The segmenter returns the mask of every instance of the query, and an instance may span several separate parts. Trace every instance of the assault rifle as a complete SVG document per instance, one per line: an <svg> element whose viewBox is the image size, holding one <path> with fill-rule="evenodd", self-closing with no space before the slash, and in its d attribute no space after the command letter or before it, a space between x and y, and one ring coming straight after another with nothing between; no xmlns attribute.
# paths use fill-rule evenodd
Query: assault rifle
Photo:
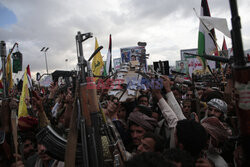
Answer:
<svg viewBox="0 0 250 167"><path fill-rule="evenodd" d="M65 162L66 167L82 166L87 167L99 167L103 166L103 155L100 128L101 127L100 122L101 120L95 84L91 79L92 77L92 72L90 68L90 62L85 60L83 54L83 50L82 43L86 40L92 37L92 33L88 33L82 34L79 31L76 36L77 51L78 65L80 70L77 75L76 84L74 105L70 123L70 129L67 141L60 136L49 126L46 127L40 131L37 135L38 141L43 144L44 144L47 149L47 153L54 158ZM100 51L103 47L99 47L93 54L91 58ZM80 134L79 139L79 144L78 141L78 133Z"/></svg>
<svg viewBox="0 0 250 167"><path fill-rule="evenodd" d="M240 135L242 139L242 147L244 155L244 158L242 166L250 166L250 161L246 158L250 157L249 147L250 133L250 117L249 96L247 98L247 95L249 95L250 91L249 87L250 83L250 74L249 76L250 70L250 66L247 66L247 63L246 58L244 55L242 40L241 35L241 27L240 18L238 14L238 9L236 0L229 0L231 9L232 18L231 20L232 24L232 28L231 32L233 49L234 57L233 72L234 86L236 89L237 94L236 103L237 111L239 118L239 123Z"/></svg>
<svg viewBox="0 0 250 167"><path fill-rule="evenodd" d="M82 166L86 167L90 166L96 167L103 166L103 155L100 131L100 125L99 106L97 98L96 86L94 81L86 79L88 78L86 77L93 78L92 72L90 68L90 62L85 60L83 54L83 50L82 43L89 38L93 37L92 33L81 34L79 31L76 36L77 53L78 61L78 65L80 69L79 73L78 78L77 92L75 100L75 108L74 112L78 112L78 127L80 127L81 144L83 155L83 162ZM73 155L71 160L71 155L74 154L74 149L72 150L72 146L76 147L76 138L71 139L70 134L74 133L74 131L70 132L70 133L68 139L72 141L68 142L67 145L65 157L65 167L74 165L71 162L75 160ZM76 123L71 118L71 127ZM98 52L96 50L95 54ZM90 56L93 57L94 55Z"/></svg>
<svg viewBox="0 0 250 167"><path fill-rule="evenodd" d="M101 110L103 117L103 122L102 127L104 134L105 135L103 139L107 139L108 145L108 150L106 147L106 150L104 147L104 151L106 155L105 160L105 165L110 166L118 167L122 167L124 166L124 162L128 160L128 158L126 154L126 151L119 133L114 124L110 119L106 117L103 111ZM111 158L107 158L107 154L111 154L110 157ZM105 147L105 143L104 141L104 145ZM107 143L106 146L107 147ZM100 106L100 103L99 104ZM101 109L101 106L100 107Z"/></svg>
<svg viewBox="0 0 250 167"><path fill-rule="evenodd" d="M209 60L215 61L217 62L228 63L232 64L234 60L234 58L226 58L224 57L211 55L203 54L202 55L190 53L185 52L184 54L195 56L201 57L206 59Z"/></svg>

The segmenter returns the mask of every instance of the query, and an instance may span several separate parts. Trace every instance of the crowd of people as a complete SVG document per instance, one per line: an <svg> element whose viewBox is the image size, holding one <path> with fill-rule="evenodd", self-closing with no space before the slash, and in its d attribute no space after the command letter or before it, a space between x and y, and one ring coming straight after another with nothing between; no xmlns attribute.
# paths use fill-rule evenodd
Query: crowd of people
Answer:
<svg viewBox="0 0 250 167"><path fill-rule="evenodd" d="M116 97L108 94L109 90L105 89L98 90L98 96L102 111L106 117L116 128L121 138L125 148L128 161L124 162L125 166L168 166L222 167L242 166L242 164L247 157L243 156L240 138L235 137L239 134L238 129L234 95L217 89L213 89L209 87L197 88L194 86L188 86L171 81L167 76L162 76L162 89L152 88L144 90L139 90L140 96L136 98L129 98L122 102ZM59 167L64 166L64 162L55 159L47 154L45 146L36 139L36 134L43 128L49 125L61 136L66 139L69 131L71 117L73 112L74 98L72 87L65 85L59 86L57 82L53 82L48 89L41 90L38 86L33 86L32 94L31 98L25 100L28 110L29 115L18 120L18 152L14 155L10 155L10 149L8 149L8 139L12 137L8 133L10 130L8 118L4 113L18 108L18 98L21 92L16 89L13 93L12 98L6 101L2 101L1 108L1 131L6 132L1 134L1 138L5 135L5 139L1 140L0 153L0 166L51 167ZM14 162L9 161L12 156L16 158Z"/></svg>

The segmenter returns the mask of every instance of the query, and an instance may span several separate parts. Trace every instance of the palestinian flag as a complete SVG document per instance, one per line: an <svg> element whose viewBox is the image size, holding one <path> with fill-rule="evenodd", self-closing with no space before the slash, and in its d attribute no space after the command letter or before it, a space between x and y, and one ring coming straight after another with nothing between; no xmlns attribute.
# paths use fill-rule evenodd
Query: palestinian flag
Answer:
<svg viewBox="0 0 250 167"><path fill-rule="evenodd" d="M200 20L199 30L198 39L198 54L200 55L207 54L211 55L212 54L217 50L215 41L213 41L217 38L215 38L215 34L214 29L213 29L209 31L203 22ZM207 1L208 0L202 0L201 3L200 17L201 16L211 16L210 13L209 7ZM202 58L203 57L198 57L203 66L203 70L207 69L206 68L206 59Z"/></svg>
<svg viewBox="0 0 250 167"><path fill-rule="evenodd" d="M30 70L30 66L29 65L26 67L27 71L28 84L28 88L31 89L32 87L32 82Z"/></svg>

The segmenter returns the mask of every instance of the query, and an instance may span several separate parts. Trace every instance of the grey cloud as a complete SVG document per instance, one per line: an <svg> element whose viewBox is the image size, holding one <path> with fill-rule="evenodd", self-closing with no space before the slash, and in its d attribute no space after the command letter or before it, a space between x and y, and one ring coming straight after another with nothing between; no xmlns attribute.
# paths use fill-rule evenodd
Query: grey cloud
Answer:
<svg viewBox="0 0 250 167"><path fill-rule="evenodd" d="M66 1L56 0L51 1L45 0L34 0L31 4L30 0L14 1L2 1L4 5L15 13L18 19L18 23L11 26L7 29L0 28L0 33L1 39L11 43L20 42L20 49L24 54L24 65L31 64L31 70L38 71L45 71L45 64L44 55L39 50L44 46L50 47L48 52L49 68L52 70L66 68L65 58L70 60L67 63L68 68L74 69L77 60L76 55L75 36L77 31L86 32L93 32L94 36L97 37L99 44L105 46L102 51L105 61L108 45L108 40L109 34L112 34L113 46L113 53L114 57L119 57L119 49L122 47L136 46L138 41L144 41L148 43L146 49L150 55L149 64L160 59L169 59L171 63L180 58L179 49L193 48L197 46L198 29L198 20L193 11L194 7L199 14L200 6L200 0L180 0L176 1L164 0L114 0L110 1L96 0L92 1L72 0L64 0ZM229 3L224 0L208 0L212 16L225 17L230 21ZM83 44L86 58L90 56L94 49L94 39L90 39ZM249 26L244 16L244 32L243 36L247 37ZM249 2L238 1L239 5L243 5L244 13L249 6ZM250 43L248 38L244 43L249 49Z"/></svg>

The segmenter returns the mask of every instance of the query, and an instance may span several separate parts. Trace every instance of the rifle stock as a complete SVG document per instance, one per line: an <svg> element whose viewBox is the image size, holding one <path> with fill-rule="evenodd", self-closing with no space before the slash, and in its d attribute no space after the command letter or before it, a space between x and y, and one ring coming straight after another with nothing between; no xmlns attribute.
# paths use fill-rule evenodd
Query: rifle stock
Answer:
<svg viewBox="0 0 250 167"><path fill-rule="evenodd" d="M82 114L84 117L86 121L86 125L89 127L91 126L91 122L90 113L88 107L88 98L87 100L88 95L87 84L83 83L84 84L80 84L80 102L81 106Z"/></svg>
<svg viewBox="0 0 250 167"><path fill-rule="evenodd" d="M99 163L95 165L102 166L103 166L103 153L101 137L100 131L101 123L100 112L97 95L96 87L95 82L91 81L87 83L93 88L87 90L88 97L88 109L90 113L91 122L91 126L93 130L92 135L92 141L96 141L93 144L93 151L95 151L91 154L93 154L93 161L97 163L97 162Z"/></svg>

